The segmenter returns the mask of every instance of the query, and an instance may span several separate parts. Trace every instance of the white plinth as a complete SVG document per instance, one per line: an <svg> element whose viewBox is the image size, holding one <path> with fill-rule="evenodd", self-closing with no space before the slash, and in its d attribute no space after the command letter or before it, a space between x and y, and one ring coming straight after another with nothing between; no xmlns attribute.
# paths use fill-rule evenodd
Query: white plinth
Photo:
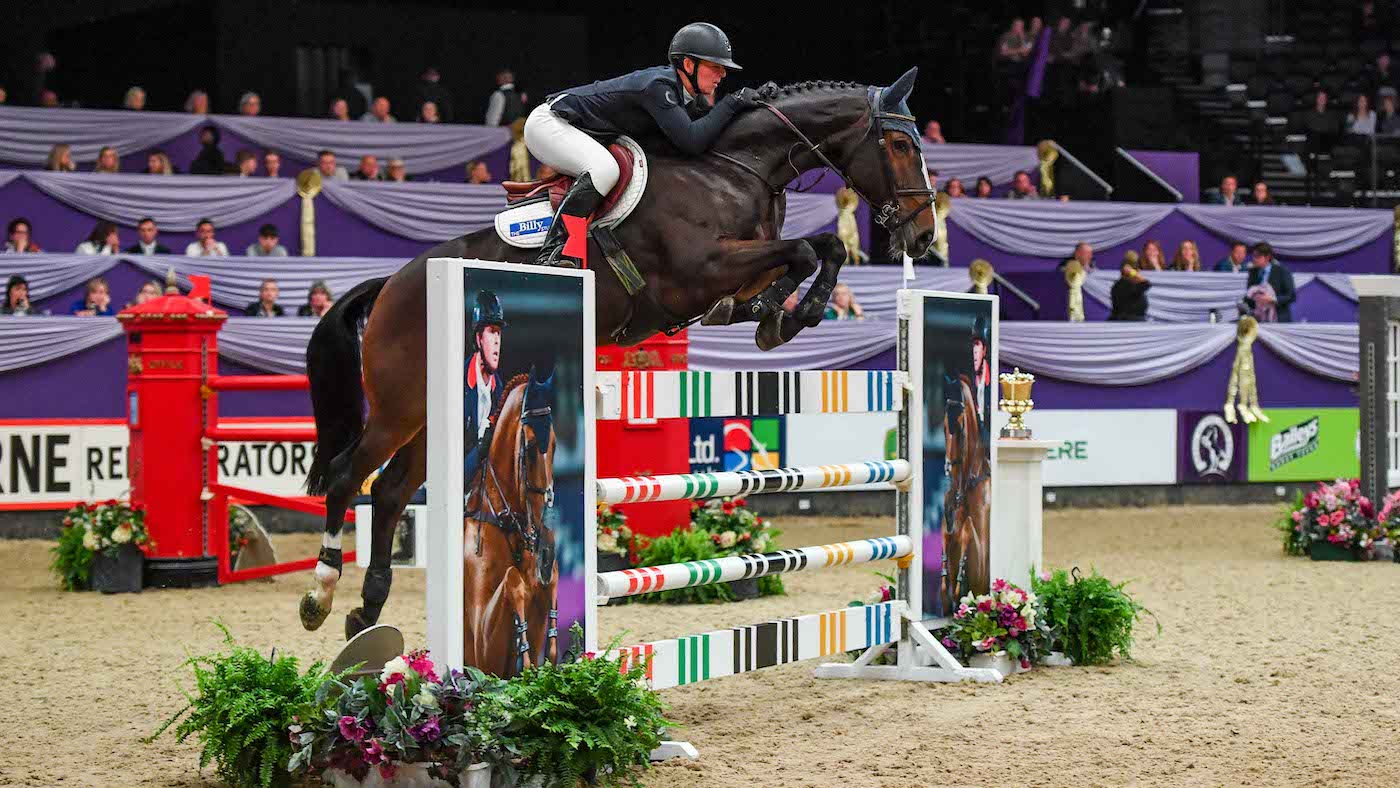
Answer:
<svg viewBox="0 0 1400 788"><path fill-rule="evenodd" d="M997 444L997 472L995 477L990 562L992 578L1003 578L1024 588L1029 586L1031 570L1043 568L1042 547L1042 500L1043 496L1042 463L1048 450L1058 446L1060 441L1037 439L998 439Z"/></svg>

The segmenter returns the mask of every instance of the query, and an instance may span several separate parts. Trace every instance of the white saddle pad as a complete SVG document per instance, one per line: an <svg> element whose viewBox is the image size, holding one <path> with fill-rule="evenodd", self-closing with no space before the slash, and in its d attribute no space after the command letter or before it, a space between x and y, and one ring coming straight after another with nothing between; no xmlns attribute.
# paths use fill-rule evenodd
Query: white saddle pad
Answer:
<svg viewBox="0 0 1400 788"><path fill-rule="evenodd" d="M503 242L519 248L540 248L553 219L554 211L546 194L541 197L522 204L512 205L495 216L495 229ZM620 198L613 208L592 224L596 226L608 227L620 224L635 208L644 194L648 178L648 166L644 152L635 141L625 136L618 136L615 141L633 153L634 164L632 177Z"/></svg>

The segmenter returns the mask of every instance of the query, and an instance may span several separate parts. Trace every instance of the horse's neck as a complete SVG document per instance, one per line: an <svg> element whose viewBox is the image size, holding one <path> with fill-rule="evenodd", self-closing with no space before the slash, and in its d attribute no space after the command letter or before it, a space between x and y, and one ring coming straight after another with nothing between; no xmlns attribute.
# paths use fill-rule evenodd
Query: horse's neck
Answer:
<svg viewBox="0 0 1400 788"><path fill-rule="evenodd" d="M517 489L518 483L514 444L517 436L523 389L518 387L507 392L493 427L491 443L480 456L481 482L473 488L470 504L480 506L480 497L483 490L493 506L499 511L503 505L514 505L514 501L506 500L507 492ZM507 457L509 461L496 465L497 457Z"/></svg>
<svg viewBox="0 0 1400 788"><path fill-rule="evenodd" d="M981 443L981 434L979 426L979 412L980 405L971 386L964 385L965 402L971 405L964 408L964 432L966 437L968 462L966 477L976 479L985 475L987 467L985 457Z"/></svg>
<svg viewBox="0 0 1400 788"><path fill-rule="evenodd" d="M762 108L747 112L732 124L716 143L715 150L739 159L767 177L771 183L789 180L825 166L772 111ZM865 87L842 87L838 88L817 88L782 94L772 101L773 106L814 144L821 144L824 154L836 161L845 158L845 152L834 147L833 137L858 125L868 110L864 97Z"/></svg>

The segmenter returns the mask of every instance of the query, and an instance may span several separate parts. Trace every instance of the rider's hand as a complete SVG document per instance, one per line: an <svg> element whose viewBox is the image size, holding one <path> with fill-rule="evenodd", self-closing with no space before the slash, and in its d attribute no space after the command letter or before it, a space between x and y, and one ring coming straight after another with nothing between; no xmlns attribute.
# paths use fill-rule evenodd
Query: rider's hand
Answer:
<svg viewBox="0 0 1400 788"><path fill-rule="evenodd" d="M760 106L762 101L762 97L758 92L751 88L745 87L729 96L740 109L751 109Z"/></svg>

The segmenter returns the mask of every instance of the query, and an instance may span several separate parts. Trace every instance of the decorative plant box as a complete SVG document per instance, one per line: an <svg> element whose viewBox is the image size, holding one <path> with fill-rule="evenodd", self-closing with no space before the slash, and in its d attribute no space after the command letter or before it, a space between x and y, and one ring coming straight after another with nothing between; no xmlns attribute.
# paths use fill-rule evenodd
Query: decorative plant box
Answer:
<svg viewBox="0 0 1400 788"><path fill-rule="evenodd" d="M104 551L99 551L93 554L91 574L91 585L94 590L105 593L136 593L141 591L144 559L144 555L136 545L128 543L117 548L115 557L110 556Z"/></svg>
<svg viewBox="0 0 1400 788"><path fill-rule="evenodd" d="M758 598L760 594L757 577L731 581L727 584L734 595L739 601L754 599Z"/></svg>
<svg viewBox="0 0 1400 788"><path fill-rule="evenodd" d="M1039 658L1038 662L1041 666L1052 667L1061 667L1074 665L1073 660L1058 651L1052 651Z"/></svg>
<svg viewBox="0 0 1400 788"><path fill-rule="evenodd" d="M1379 561L1392 562L1396 560L1394 545L1387 541L1379 541L1374 543L1371 549L1371 560Z"/></svg>
<svg viewBox="0 0 1400 788"><path fill-rule="evenodd" d="M1339 545L1323 540L1318 540L1311 543L1309 550L1310 558L1315 561L1342 561L1353 562L1361 560L1358 551L1349 546Z"/></svg>
<svg viewBox="0 0 1400 788"><path fill-rule="evenodd" d="M1003 649L994 653L986 653L976 654L969 658L969 666L976 668L990 668L998 671L1004 677L1011 675L1015 670L1015 666L1019 665L1018 661L1012 659Z"/></svg>
<svg viewBox="0 0 1400 788"><path fill-rule="evenodd" d="M627 556L616 552L597 552L597 572L603 572L620 571L626 569L632 568Z"/></svg>
<svg viewBox="0 0 1400 788"><path fill-rule="evenodd" d="M428 772L429 764L405 764L397 763L394 777L385 780L376 769L371 769L363 781L356 779L348 773L338 769L328 769L321 775L327 784L339 788L452 788L449 782L433 777ZM460 788L490 788L492 771L488 764L478 763L468 767L459 776Z"/></svg>

